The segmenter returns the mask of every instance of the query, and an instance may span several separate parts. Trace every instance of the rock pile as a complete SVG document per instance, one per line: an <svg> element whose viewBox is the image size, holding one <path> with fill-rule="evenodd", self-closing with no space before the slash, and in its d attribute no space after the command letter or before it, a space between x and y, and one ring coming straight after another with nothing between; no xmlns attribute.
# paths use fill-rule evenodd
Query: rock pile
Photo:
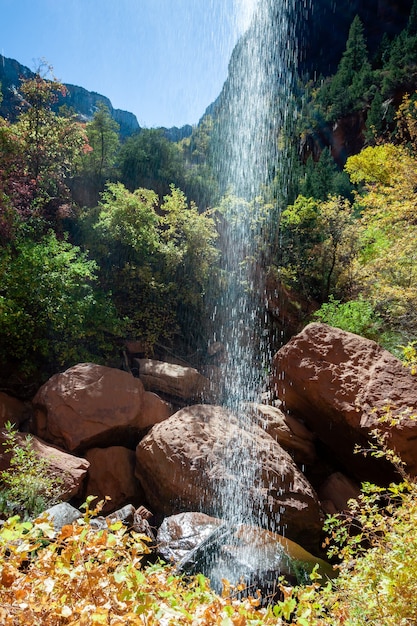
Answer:
<svg viewBox="0 0 417 626"><path fill-rule="evenodd" d="M220 406L209 403L210 382L194 369L143 359L138 360L139 379L127 372L88 363L80 364L52 377L38 392L29 406L0 393L0 418L3 424L8 420L33 433L35 452L51 460L51 471L64 478L62 498L77 505L91 493L101 498L111 496L103 515L127 505L148 507L154 514L153 523L164 528L164 519L186 514L215 516L214 529L220 525L217 501L222 484L228 484L233 492L254 503L264 533L279 533L318 554L323 513L343 510L348 499L358 494L360 481L367 480L384 483L395 476L395 469L387 462L354 454L355 444L366 448L372 430L377 427L386 433L388 444L394 448L412 475L417 475L417 424L413 416L417 414L417 377L411 375L397 359L373 342L322 324L311 324L287 343L274 357L269 404L248 405L245 410L253 417L251 429L243 429L238 419ZM248 451L246 461L258 468L250 486L238 475L231 475L230 464L224 462L238 444ZM400 419L399 423L379 422L387 413ZM244 553L245 549L233 539L234 552ZM7 467L8 457L4 453L0 458L1 468Z"/></svg>

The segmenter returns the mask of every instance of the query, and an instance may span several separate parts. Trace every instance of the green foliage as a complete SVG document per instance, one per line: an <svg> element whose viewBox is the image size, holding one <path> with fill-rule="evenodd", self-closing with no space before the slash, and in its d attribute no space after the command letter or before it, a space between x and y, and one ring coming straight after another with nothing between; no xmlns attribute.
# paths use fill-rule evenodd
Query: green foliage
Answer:
<svg viewBox="0 0 417 626"><path fill-rule="evenodd" d="M282 264L282 274L287 282L301 289L306 296L325 301L331 292L348 287L350 282L350 264L356 249L356 235L354 225L354 216L349 201L339 197L330 198L325 202L299 196L294 203L283 212L281 218L281 237L283 253Z"/></svg>
<svg viewBox="0 0 417 626"><path fill-rule="evenodd" d="M90 149L83 158L83 167L86 173L96 178L100 181L106 178L111 178L113 173L117 153L119 149L119 125L113 120L107 107L100 101L97 110L94 115L93 120L86 125L86 130Z"/></svg>
<svg viewBox="0 0 417 626"><path fill-rule="evenodd" d="M184 163L181 148L168 140L160 129L142 129L138 134L128 138L120 151L119 157L120 181L131 191L140 188L153 189L160 197L169 192L169 186L173 183L178 186L182 186L184 179Z"/></svg>
<svg viewBox="0 0 417 626"><path fill-rule="evenodd" d="M313 317L317 320L337 328L371 339L378 341L383 325L382 320L375 311L371 303L362 298L345 302L340 302L330 295L328 302L323 303L318 311L315 312Z"/></svg>
<svg viewBox="0 0 417 626"><path fill-rule="evenodd" d="M417 341L413 341L405 346L401 346L403 354L403 361L405 365L410 371L413 375L417 375Z"/></svg>
<svg viewBox="0 0 417 626"><path fill-rule="evenodd" d="M0 249L0 361L4 377L12 364L24 379L31 377L38 382L58 369L85 360L95 360L103 356L108 348L108 336L120 330L113 308L108 299L95 286L97 265L77 248L66 241L59 241L52 231L37 241L23 231L15 242Z"/></svg>
<svg viewBox="0 0 417 626"><path fill-rule="evenodd" d="M102 281L111 288L119 315L129 319L129 331L132 335L141 337L150 348L158 341L171 340L180 329L189 336L192 325L200 328L204 313L203 300L209 280L213 275L218 254L215 245L217 235L213 218L210 212L200 213L194 203L188 203L184 193L172 185L169 192L161 203L154 191L140 188L131 193L120 183L109 183L102 197L93 229L87 214L85 244L99 263ZM87 239L92 230L94 234L92 239Z"/></svg>
<svg viewBox="0 0 417 626"><path fill-rule="evenodd" d="M331 149L325 148L321 153L318 162L314 162L312 157L309 157L306 164L304 178L301 182L300 187L300 194L306 197L310 197L319 200L325 201L331 196L342 196L346 197L350 196L352 189L347 174L339 170L331 154Z"/></svg>
<svg viewBox="0 0 417 626"><path fill-rule="evenodd" d="M17 514L26 519L36 516L51 506L58 503L62 494L62 480L51 472L51 466L48 460L38 455L34 449L30 435L20 436L9 421L5 425L3 446L5 453L11 455L8 468L0 472L0 511L8 517Z"/></svg>
<svg viewBox="0 0 417 626"><path fill-rule="evenodd" d="M107 254L112 253L116 248L118 257L123 252L124 260L129 260L129 254L133 258L147 262L156 251L158 244L158 217L155 211L158 201L158 196L154 191L143 189L138 189L131 193L120 183L109 183L102 197L98 221L95 227L98 240L105 242Z"/></svg>
<svg viewBox="0 0 417 626"><path fill-rule="evenodd" d="M416 174L415 159L404 147L391 144L384 144L379 146L366 148L359 154L349 158L345 166L353 181L361 186L357 198L357 207L362 214L358 230L360 246L353 270L353 280L360 286L363 296L370 301L384 320L386 327L401 334L406 341L415 337L416 320L415 311L417 302L415 250L416 230L415 220L416 204Z"/></svg>
<svg viewBox="0 0 417 626"><path fill-rule="evenodd" d="M346 47L336 73L330 80L324 83L318 95L317 101L325 109L325 117L327 121L333 121L361 109L368 99L368 91L373 81L372 70L369 60L363 26L360 18L356 16L351 25Z"/></svg>

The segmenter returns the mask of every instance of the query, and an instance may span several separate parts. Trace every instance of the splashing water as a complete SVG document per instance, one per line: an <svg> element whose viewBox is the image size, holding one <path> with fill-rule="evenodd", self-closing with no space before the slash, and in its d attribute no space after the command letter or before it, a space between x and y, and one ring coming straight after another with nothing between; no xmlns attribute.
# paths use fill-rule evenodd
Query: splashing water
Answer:
<svg viewBox="0 0 417 626"><path fill-rule="evenodd" d="M248 403L260 402L267 365L270 360L265 314L265 295L263 285L263 274L269 255L281 208L287 197L290 161L286 147L285 134L291 131L294 115L293 96L297 56L295 30L296 0L236 0L236 28L249 24L234 51L229 65L229 75L218 103L218 120L214 133L217 173L222 192L228 194L222 205L224 224L221 235L222 245L223 274L227 283L217 304L214 316L215 340L224 343L227 359L222 369L224 388L224 403L238 418L240 427L248 434L253 427L253 421L247 408ZM264 525L264 504L252 501L252 487L259 482L261 469L256 450L246 442L229 440L224 442L223 454L229 479L219 487L217 515L234 523ZM258 197L268 192L269 207Z"/></svg>

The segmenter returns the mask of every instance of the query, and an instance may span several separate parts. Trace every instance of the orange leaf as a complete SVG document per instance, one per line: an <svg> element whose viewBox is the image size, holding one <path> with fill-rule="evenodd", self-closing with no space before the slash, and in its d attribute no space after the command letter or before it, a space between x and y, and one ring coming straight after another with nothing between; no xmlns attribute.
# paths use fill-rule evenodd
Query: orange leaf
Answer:
<svg viewBox="0 0 417 626"><path fill-rule="evenodd" d="M16 579L16 575L15 570L9 567L5 566L4 566L1 575L1 584L6 587L10 587Z"/></svg>

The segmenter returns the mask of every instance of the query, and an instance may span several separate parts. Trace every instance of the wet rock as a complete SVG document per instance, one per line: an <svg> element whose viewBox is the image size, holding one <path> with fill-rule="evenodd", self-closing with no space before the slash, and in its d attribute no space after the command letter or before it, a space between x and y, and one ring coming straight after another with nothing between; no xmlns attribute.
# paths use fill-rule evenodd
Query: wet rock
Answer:
<svg viewBox="0 0 417 626"><path fill-rule="evenodd" d="M135 477L135 452L121 446L114 446L106 448L93 448L87 451L85 456L90 465L86 485L86 495L96 495L102 501L106 496L110 498L103 506L102 512L106 513L119 508L128 503L133 503L137 505L144 500L143 490Z"/></svg>
<svg viewBox="0 0 417 626"><path fill-rule="evenodd" d="M196 405L181 410L162 423L155 425L139 444L136 450L136 475L143 487L147 500L155 512L165 516L188 510L197 510L219 516L219 508L223 502L229 501L233 494L246 503L249 511L269 529L284 531L287 536L311 548L317 548L321 524L321 512L315 492L290 457L273 438L256 425L251 429L242 428L235 417L223 408L207 405ZM237 462L240 453L244 461Z"/></svg>
<svg viewBox="0 0 417 626"><path fill-rule="evenodd" d="M290 585L306 582L314 567L318 564L318 571L324 579L334 577L333 568L322 560L315 557L295 543L281 536L258 527L243 526L234 526L219 519L199 513L188 512L166 518L158 531L157 538L158 551L164 560L175 564L179 572L190 574L200 572L210 578L212 587L219 593L222 588L224 578L234 586L243 583L246 593L256 596L256 591L260 589L261 595L271 600L277 592L277 580L282 575Z"/></svg>
<svg viewBox="0 0 417 626"><path fill-rule="evenodd" d="M185 401L201 401L202 398L209 393L210 385L209 381L195 369L190 367L149 359L137 359L136 362L139 367L139 377L147 391L159 392Z"/></svg>
<svg viewBox="0 0 417 626"><path fill-rule="evenodd" d="M185 558L199 545L224 524L221 520L199 512L185 512L165 518L158 530L157 536L158 554L168 563L177 564Z"/></svg>
<svg viewBox="0 0 417 626"><path fill-rule="evenodd" d="M278 397L283 401L285 408L302 420L332 452L334 459L359 480L378 481L382 479L391 480L394 476L393 469L388 463L353 453L355 445L367 448L370 432L377 427L387 434L387 445L392 447L407 465L408 471L413 475L417 475L417 422L405 416L400 425L382 424L377 420L384 415L387 405L391 407L393 416L400 416L408 411L417 415L417 377L412 375L398 359L374 342L324 324L312 323L277 352L274 358L274 374L272 383Z"/></svg>
<svg viewBox="0 0 417 626"><path fill-rule="evenodd" d="M142 412L144 391L142 383L127 372L90 363L83 363L54 376L41 387L33 401L36 408L35 423L35 432L42 438L70 451L100 446L113 445L124 442L129 431L137 431L141 429L140 417Z"/></svg>

